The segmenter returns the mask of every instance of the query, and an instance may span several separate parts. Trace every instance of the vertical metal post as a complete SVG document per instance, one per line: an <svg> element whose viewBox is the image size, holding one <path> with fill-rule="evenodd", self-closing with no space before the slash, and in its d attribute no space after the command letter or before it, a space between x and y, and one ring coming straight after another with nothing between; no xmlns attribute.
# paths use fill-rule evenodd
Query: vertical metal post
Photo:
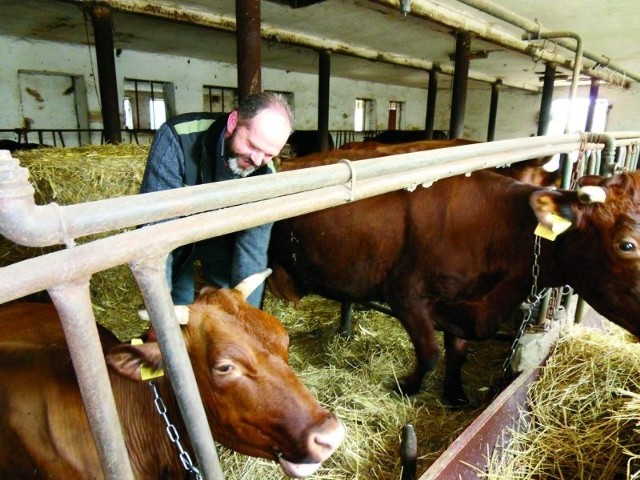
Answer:
<svg viewBox="0 0 640 480"><path fill-rule="evenodd" d="M592 130L596 104L598 98L599 92L599 79L592 77L591 80L589 96L589 104L586 121L585 130L587 132L591 132Z"/></svg>
<svg viewBox="0 0 640 480"><path fill-rule="evenodd" d="M456 32L456 44L454 78L452 92L452 101L450 123L450 138L454 139L463 137L464 120L468 79L468 74L470 63L470 54L471 34L467 32Z"/></svg>
<svg viewBox="0 0 640 480"><path fill-rule="evenodd" d="M408 423L403 426L401 440L401 453L402 473L401 480L415 480L416 476L417 462L417 438L414 427L411 423Z"/></svg>
<svg viewBox="0 0 640 480"><path fill-rule="evenodd" d="M342 336L349 337L352 333L352 324L353 302L343 301L341 303L341 320L340 324L339 333Z"/></svg>
<svg viewBox="0 0 640 480"><path fill-rule="evenodd" d="M495 136L495 127L497 116L497 112L499 96L499 89L500 81L497 81L492 84L491 92L490 109L488 126L487 141L493 141Z"/></svg>
<svg viewBox="0 0 640 480"><path fill-rule="evenodd" d="M120 116L114 52L112 17L111 9L107 7L94 5L89 10L93 26L97 61L103 123L106 143L117 144L121 143Z"/></svg>
<svg viewBox="0 0 640 480"><path fill-rule="evenodd" d="M123 437L117 411L93 311L89 289L89 278L72 283L60 285L50 288L48 292L59 314L74 368L98 453L104 478L108 480L134 479Z"/></svg>
<svg viewBox="0 0 640 480"><path fill-rule="evenodd" d="M250 94L260 92L262 88L261 83L261 35L260 31L261 17L260 0L236 0L236 29L238 93L240 101Z"/></svg>
<svg viewBox="0 0 640 480"><path fill-rule="evenodd" d="M439 68L436 64L429 73L428 90L425 127L426 138L430 140L433 139L433 134L435 119L435 114L437 94L437 83Z"/></svg>
<svg viewBox="0 0 640 480"><path fill-rule="evenodd" d="M130 262L130 266L144 299L158 342L166 369L185 423L194 451L200 471L207 480L223 480L223 476L207 418L200 396L191 364L175 314L168 285L166 281L166 255L154 257L149 257Z"/></svg>
<svg viewBox="0 0 640 480"><path fill-rule="evenodd" d="M551 110L555 77L557 65L551 62L547 62L545 69L540 111L538 123L538 128L537 135L540 136L546 135L551 114Z"/></svg>
<svg viewBox="0 0 640 480"><path fill-rule="evenodd" d="M319 52L319 77L318 100L318 130L320 151L329 151L329 130L330 80L330 65L331 59L329 51L323 50Z"/></svg>

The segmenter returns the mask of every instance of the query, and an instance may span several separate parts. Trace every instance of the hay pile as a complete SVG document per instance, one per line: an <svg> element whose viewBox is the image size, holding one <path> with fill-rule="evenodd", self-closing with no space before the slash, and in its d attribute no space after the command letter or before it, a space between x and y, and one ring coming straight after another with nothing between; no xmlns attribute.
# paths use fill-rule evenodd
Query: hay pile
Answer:
<svg viewBox="0 0 640 480"><path fill-rule="evenodd" d="M575 325L557 344L539 379L529 389L531 413L522 420L526 425L522 431L510 430L504 433L509 440L506 445L496 451L490 460L487 474L481 477L492 479L640 479L640 344L633 341L628 333L612 325L604 332Z"/></svg>
<svg viewBox="0 0 640 480"><path fill-rule="evenodd" d="M29 179L35 190L35 201L39 206L54 202L63 206L97 200L137 194L141 183L149 145L125 144L66 148L51 148L17 151L12 154L19 161L21 166L29 169ZM97 321L111 330L122 339L139 335L146 326L139 321L135 310L122 309L123 305L135 304L141 306L143 302L132 275L126 265L94 274L91 280L92 300ZM0 235L0 267L64 248L60 246L37 248L18 246ZM110 234L90 236L76 240L78 244L85 243ZM116 319L113 312L121 312ZM37 295L36 300L44 295Z"/></svg>

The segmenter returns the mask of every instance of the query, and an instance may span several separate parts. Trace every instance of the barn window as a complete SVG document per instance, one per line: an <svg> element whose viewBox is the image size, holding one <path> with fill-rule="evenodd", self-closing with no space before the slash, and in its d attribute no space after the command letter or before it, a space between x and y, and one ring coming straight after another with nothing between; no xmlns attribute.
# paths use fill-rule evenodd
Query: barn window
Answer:
<svg viewBox="0 0 640 480"><path fill-rule="evenodd" d="M203 111L212 112L221 112L223 113L232 111L238 105L238 93L237 88L214 86L204 86Z"/></svg>
<svg viewBox="0 0 640 480"><path fill-rule="evenodd" d="M388 116L388 123L387 130L402 130L404 126L404 110L405 102L395 101L389 101Z"/></svg>
<svg viewBox="0 0 640 480"><path fill-rule="evenodd" d="M551 116L547 131L547 134L564 134L569 112L569 99L558 99L553 101L551 111ZM589 104L589 98L575 98L571 110L571 116L568 128L568 133L581 131L585 130ZM606 129L607 118L609 103L607 99L597 99L595 107L591 131L596 132L604 132Z"/></svg>
<svg viewBox="0 0 640 480"><path fill-rule="evenodd" d="M375 100L367 99L357 98L355 102L354 123L354 130L359 132L369 130L373 130L376 128L375 109Z"/></svg>
<svg viewBox="0 0 640 480"><path fill-rule="evenodd" d="M165 104L163 99L149 99L150 121L150 129L156 129L160 127L160 125L166 121L166 113Z"/></svg>
<svg viewBox="0 0 640 480"><path fill-rule="evenodd" d="M123 108L125 116L125 125L130 129L157 129L166 119L170 106L169 102L171 93L173 92L172 84L170 83L133 79L125 79L124 86L124 104Z"/></svg>

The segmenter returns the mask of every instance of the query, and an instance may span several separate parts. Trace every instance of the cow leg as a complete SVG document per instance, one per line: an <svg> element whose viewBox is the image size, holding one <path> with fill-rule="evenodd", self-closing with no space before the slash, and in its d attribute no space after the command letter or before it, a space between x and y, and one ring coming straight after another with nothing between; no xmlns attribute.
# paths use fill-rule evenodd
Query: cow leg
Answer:
<svg viewBox="0 0 640 480"><path fill-rule="evenodd" d="M458 407L462 407L468 404L469 402L464 392L462 385L461 369L466 359L468 348L468 341L455 336L451 333L445 332L444 337L446 366L445 370L444 391L444 398L451 406Z"/></svg>
<svg viewBox="0 0 640 480"><path fill-rule="evenodd" d="M433 369L438 362L440 350L433 325L430 320L427 314L421 311L404 312L397 314L397 308L394 314L401 322L408 334L412 342L416 356L416 364L413 372L409 375L403 378L399 383L399 393L410 395L418 393L420 389L425 374Z"/></svg>

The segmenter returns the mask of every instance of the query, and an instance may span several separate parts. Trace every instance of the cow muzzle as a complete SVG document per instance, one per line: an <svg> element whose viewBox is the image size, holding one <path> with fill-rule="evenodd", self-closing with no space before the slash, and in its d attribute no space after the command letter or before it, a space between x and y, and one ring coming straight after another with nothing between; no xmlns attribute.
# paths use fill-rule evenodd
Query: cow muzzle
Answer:
<svg viewBox="0 0 640 480"><path fill-rule="evenodd" d="M336 450L342 442L345 436L345 428L342 422L332 416L325 421L323 425L311 432L307 440L307 449L310 458L318 461L309 463L295 463L285 459L281 453L277 453L277 460L285 474L292 478L304 478L314 474L318 469L323 461L330 457Z"/></svg>

